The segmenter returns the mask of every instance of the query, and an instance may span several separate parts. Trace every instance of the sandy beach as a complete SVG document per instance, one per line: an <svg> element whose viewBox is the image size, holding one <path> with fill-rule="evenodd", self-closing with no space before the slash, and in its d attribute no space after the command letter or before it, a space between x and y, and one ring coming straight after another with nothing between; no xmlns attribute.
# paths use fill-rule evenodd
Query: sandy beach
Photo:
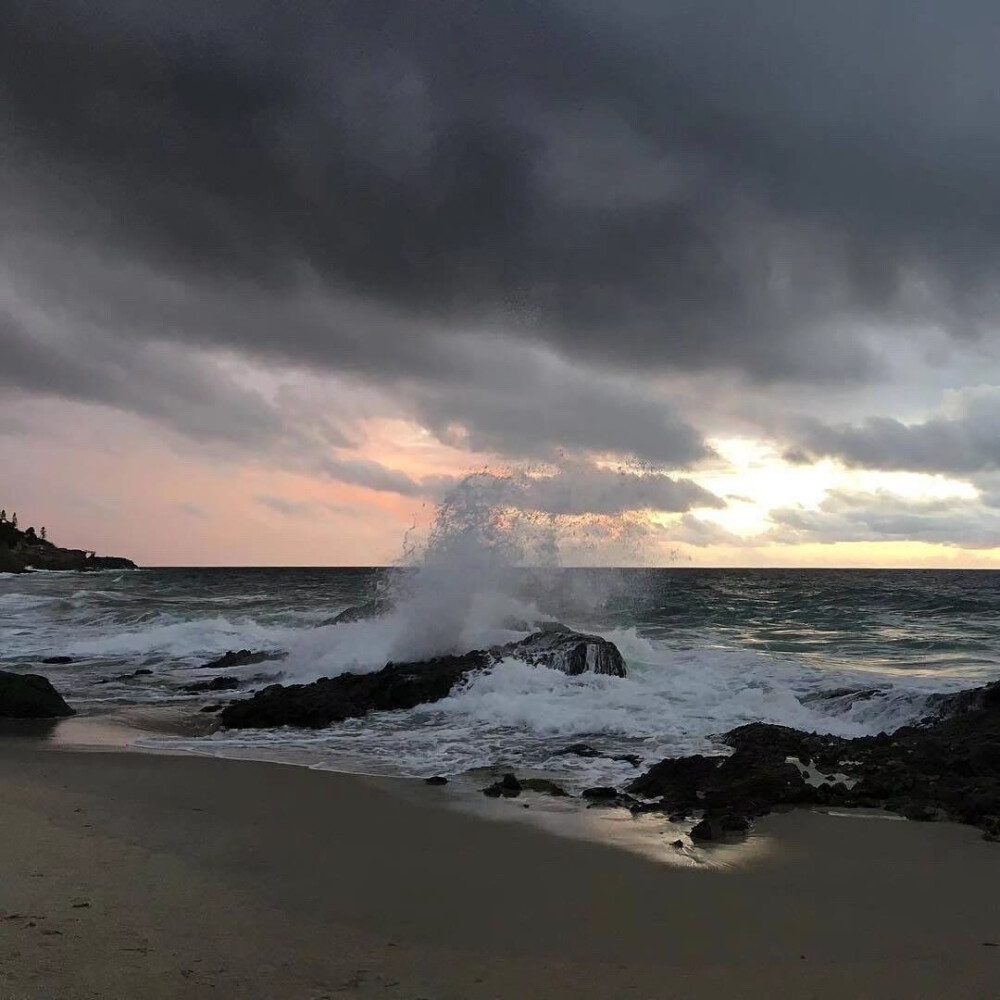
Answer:
<svg viewBox="0 0 1000 1000"><path fill-rule="evenodd" d="M1000 995L1000 849L969 827L796 813L770 817L759 825L753 859L744 864L677 868L613 847L554 836L522 823L498 823L443 807L445 790L278 765L116 751L71 751L23 737L0 739L0 841L4 845L0 902L0 996L7 1000L239 997L315 1000L338 997L463 998L566 997L991 997Z"/></svg>

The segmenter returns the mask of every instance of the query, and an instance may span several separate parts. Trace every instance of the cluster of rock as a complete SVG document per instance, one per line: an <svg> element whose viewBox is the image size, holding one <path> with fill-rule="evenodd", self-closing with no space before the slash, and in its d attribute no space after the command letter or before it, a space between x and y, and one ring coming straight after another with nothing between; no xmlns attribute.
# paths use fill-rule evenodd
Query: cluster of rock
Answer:
<svg viewBox="0 0 1000 1000"><path fill-rule="evenodd" d="M678 819L696 813L702 817L691 833L695 839L716 840L730 833L745 833L753 819L779 807L806 806L882 808L915 820L950 820L980 827L988 839L1000 839L1000 681L985 687L936 699L937 717L878 736L849 739L804 732L782 726L754 723L729 731L720 740L734 752L726 757L698 755L661 761L627 786L622 794L640 798L633 808L660 810Z"/></svg>
<svg viewBox="0 0 1000 1000"><path fill-rule="evenodd" d="M446 698L457 685L476 672L484 671L508 656L576 675L587 671L625 677L625 662L614 644L598 636L586 635L561 626L550 628L518 641L484 650L414 662L390 663L375 673L348 673L299 685L272 684L246 700L232 703L222 711L222 724L231 728L270 728L282 726L318 728L375 711L403 710Z"/></svg>
<svg viewBox="0 0 1000 1000"><path fill-rule="evenodd" d="M61 548L35 534L31 528L23 532L9 522L2 522L0 526L0 572L23 573L32 569L86 571L117 569L137 569L135 563L128 559L120 557L103 557L84 550Z"/></svg>

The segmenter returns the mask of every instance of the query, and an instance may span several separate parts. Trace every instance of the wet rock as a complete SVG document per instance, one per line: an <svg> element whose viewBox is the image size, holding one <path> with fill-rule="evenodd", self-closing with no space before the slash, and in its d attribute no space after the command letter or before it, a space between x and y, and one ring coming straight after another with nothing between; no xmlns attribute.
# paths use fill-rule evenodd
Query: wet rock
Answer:
<svg viewBox="0 0 1000 1000"><path fill-rule="evenodd" d="M18 674L0 670L0 718L29 719L59 718L75 714L47 679L38 674Z"/></svg>
<svg viewBox="0 0 1000 1000"><path fill-rule="evenodd" d="M534 665L545 665L573 674L591 671L625 676L625 664L616 646L602 638L569 631L539 633L518 642L481 651L402 664L389 663L380 671L368 674L349 673L303 685L270 685L246 701L229 706L223 713L224 725L235 728L263 728L287 725L319 728L348 718L359 717L373 711L406 709L445 698L459 681L476 671L486 669L506 657L520 658ZM243 649L205 665L212 668L241 665L277 658L274 654L257 654Z"/></svg>
<svg viewBox="0 0 1000 1000"><path fill-rule="evenodd" d="M575 743L565 747L556 752L553 756L572 755L584 758L594 758L603 756L602 752L585 743Z"/></svg>
<svg viewBox="0 0 1000 1000"><path fill-rule="evenodd" d="M47 657L41 660L41 663L47 665L62 665L74 663L72 656L58 655Z"/></svg>
<svg viewBox="0 0 1000 1000"><path fill-rule="evenodd" d="M654 765L650 769L627 785L628 792L647 798L659 798L665 802L672 803L675 809L695 807L699 804L699 794L715 777L716 773L724 758L699 755L684 758L668 758Z"/></svg>
<svg viewBox="0 0 1000 1000"><path fill-rule="evenodd" d="M145 668L141 668L130 672L116 675L100 679L97 683L102 685L152 675L153 670Z"/></svg>
<svg viewBox="0 0 1000 1000"><path fill-rule="evenodd" d="M216 659L202 664L200 669L227 669L284 659L288 654L281 652L275 652L253 651L246 649L235 651L228 651Z"/></svg>
<svg viewBox="0 0 1000 1000"><path fill-rule="evenodd" d="M490 650L495 658L513 657L537 666L544 666L574 676L588 672L625 678L627 670L623 657L615 645L602 637L575 632L567 629L554 628L546 631L537 632L521 640Z"/></svg>
<svg viewBox="0 0 1000 1000"><path fill-rule="evenodd" d="M750 829L752 825L751 821L747 816L731 813L706 813L702 820L693 827L689 835L694 842L716 842L745 835Z"/></svg>
<svg viewBox="0 0 1000 1000"><path fill-rule="evenodd" d="M448 779L443 776L433 776L425 779L425 784L432 786L442 786L448 784Z"/></svg>
<svg viewBox="0 0 1000 1000"><path fill-rule="evenodd" d="M520 778L509 772L499 781L483 789L483 793L489 797L518 797L522 791L530 791L555 797L565 797L569 794L558 784L548 779L540 778Z"/></svg>
<svg viewBox="0 0 1000 1000"><path fill-rule="evenodd" d="M585 743L575 743L567 746L555 752L554 756L578 756L584 758L602 758L614 761L629 763L634 767L640 766L642 758L635 754L620 754L616 755L601 751Z"/></svg>
<svg viewBox="0 0 1000 1000"><path fill-rule="evenodd" d="M233 703L223 710L222 722L230 728L271 728L279 726L318 728L350 718L361 717L373 711L402 710L446 698L455 685L476 671L484 669L491 662L486 654L477 651L460 656L446 656L413 663L389 663L381 671L365 674L348 673L302 685L270 685L246 700Z"/></svg>
<svg viewBox="0 0 1000 1000"><path fill-rule="evenodd" d="M621 796L617 789L609 786L598 786L585 789L582 793L583 798L593 800L602 800L617 799Z"/></svg>
<svg viewBox="0 0 1000 1000"><path fill-rule="evenodd" d="M508 773L503 776L501 780L483 789L483 793L489 797L499 797L501 796L511 798L519 796L523 788L522 784L514 774Z"/></svg>
<svg viewBox="0 0 1000 1000"><path fill-rule="evenodd" d="M240 682L239 678L232 676L219 676L210 680L197 682L183 686L181 690L188 693L196 693L235 690L239 687Z"/></svg>
<svg viewBox="0 0 1000 1000"><path fill-rule="evenodd" d="M720 738L734 751L728 758L699 756L661 761L626 787L629 792L657 800L660 807L679 810L705 809L698 837L716 840L719 833L732 833L730 817L754 818L775 808L799 805L882 808L919 821L951 820L979 826L987 837L1000 836L1000 698L1000 682L936 700L938 716L873 737L845 739L761 723L738 727ZM809 764L820 776L807 781L799 764Z"/></svg>
<svg viewBox="0 0 1000 1000"><path fill-rule="evenodd" d="M216 713L224 707L223 702L206 705L198 710L202 714Z"/></svg>

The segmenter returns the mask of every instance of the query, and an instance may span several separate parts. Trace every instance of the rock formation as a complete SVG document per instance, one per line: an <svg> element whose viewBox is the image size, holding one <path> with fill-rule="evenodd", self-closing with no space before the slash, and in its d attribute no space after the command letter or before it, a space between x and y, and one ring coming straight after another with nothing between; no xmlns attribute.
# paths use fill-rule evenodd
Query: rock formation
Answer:
<svg viewBox="0 0 1000 1000"><path fill-rule="evenodd" d="M44 676L33 674L19 674L0 670L0 718L29 719L46 719L63 717L73 715L73 711Z"/></svg>
<svg viewBox="0 0 1000 1000"><path fill-rule="evenodd" d="M447 697L456 685L474 672L489 668L502 659L512 657L574 675L589 671L623 677L627 671L617 647L601 637L581 634L563 627L561 631L551 630L535 634L517 642L485 650L409 663L390 663L376 673L362 674L349 673L303 685L270 685L247 700L231 704L222 713L222 724L235 728L262 728L286 725L319 728L347 718L362 716L372 711L401 710Z"/></svg>
<svg viewBox="0 0 1000 1000"><path fill-rule="evenodd" d="M61 548L35 534L32 528L22 531L7 521L0 523L0 572L22 573L32 569L86 571L122 569L137 569L136 565L131 560L120 557L101 557L87 551Z"/></svg>

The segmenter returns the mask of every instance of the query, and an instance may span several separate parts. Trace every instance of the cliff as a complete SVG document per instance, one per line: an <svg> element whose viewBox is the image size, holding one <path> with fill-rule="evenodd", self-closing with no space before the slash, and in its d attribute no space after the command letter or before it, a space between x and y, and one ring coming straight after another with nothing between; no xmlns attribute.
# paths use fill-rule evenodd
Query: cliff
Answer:
<svg viewBox="0 0 1000 1000"><path fill-rule="evenodd" d="M84 550L62 548L38 536L32 527L22 531L9 522L0 522L0 572L19 573L34 569L57 570L90 571L109 569L136 569L137 565L126 557L103 557Z"/></svg>

